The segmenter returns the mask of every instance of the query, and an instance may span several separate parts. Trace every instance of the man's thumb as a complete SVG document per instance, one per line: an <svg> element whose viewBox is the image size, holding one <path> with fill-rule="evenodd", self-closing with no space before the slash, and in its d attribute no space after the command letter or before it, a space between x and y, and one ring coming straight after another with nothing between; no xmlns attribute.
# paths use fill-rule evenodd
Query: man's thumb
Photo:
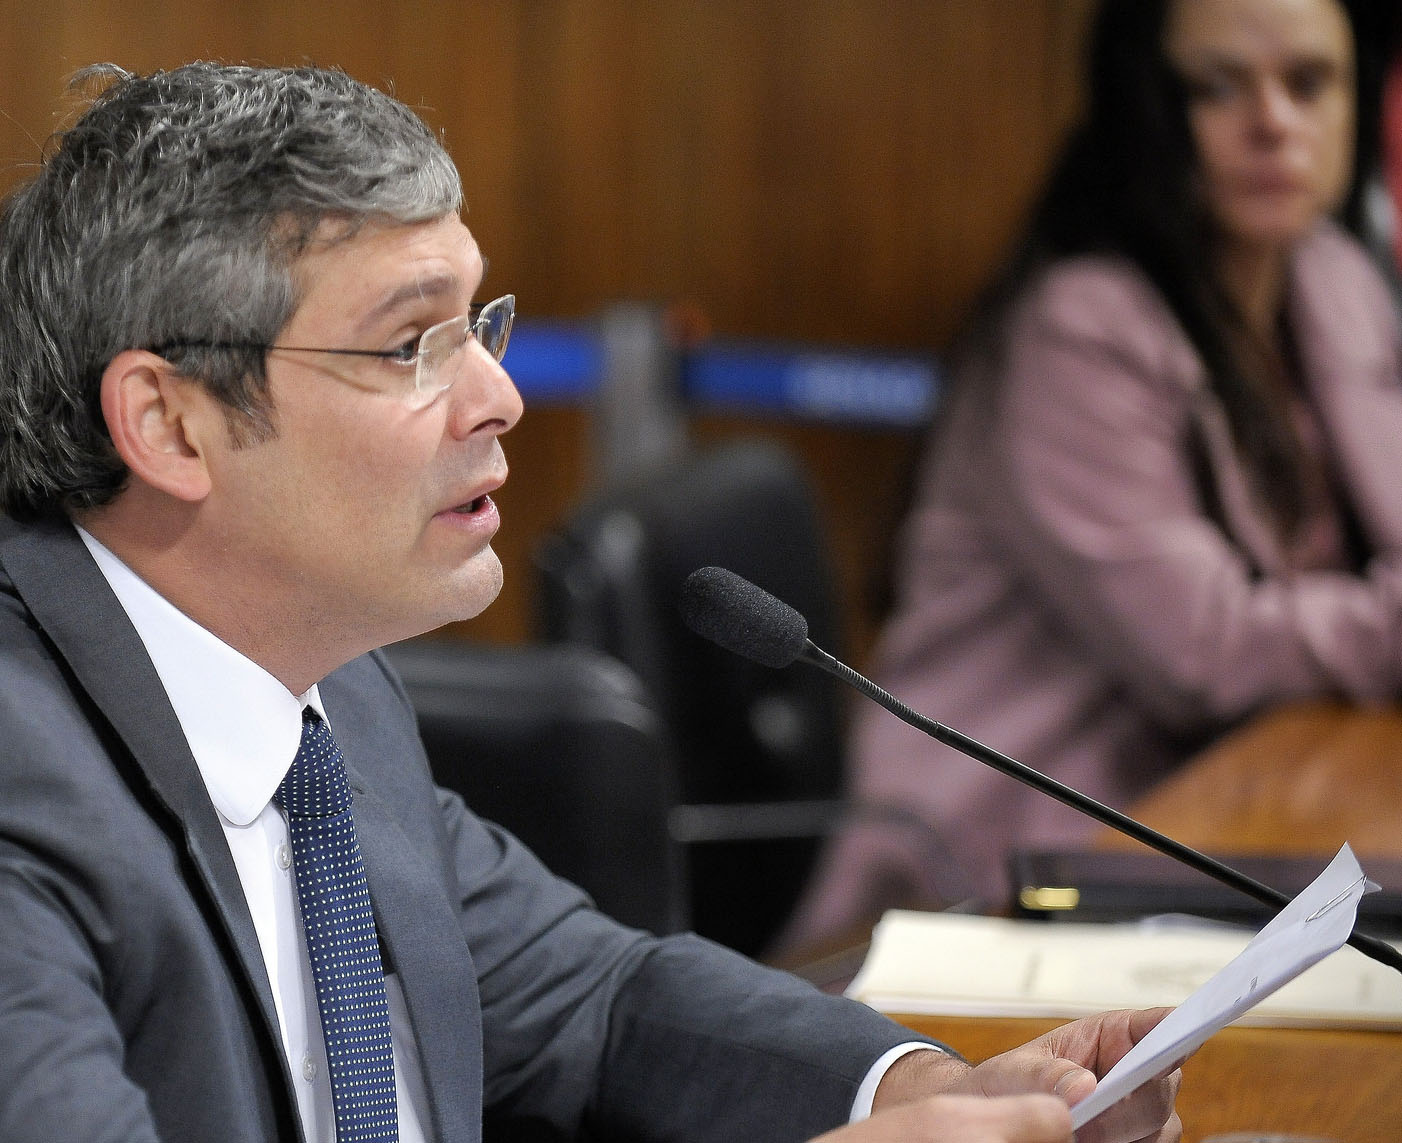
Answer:
<svg viewBox="0 0 1402 1143"><path fill-rule="evenodd" d="M1050 1084L1050 1090L1065 1101L1068 1105L1074 1105L1089 1096L1096 1086L1096 1078L1093 1072L1069 1060L1057 1060L1049 1067L1046 1077Z"/></svg>

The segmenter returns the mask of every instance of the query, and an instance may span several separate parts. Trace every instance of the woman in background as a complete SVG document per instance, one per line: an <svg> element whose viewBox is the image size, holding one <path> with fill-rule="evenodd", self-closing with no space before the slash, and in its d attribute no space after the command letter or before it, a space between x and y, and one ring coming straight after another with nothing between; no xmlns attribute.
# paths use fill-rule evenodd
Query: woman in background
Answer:
<svg viewBox="0 0 1402 1143"><path fill-rule="evenodd" d="M950 390L903 537L895 608L877 652L877 680L916 708L1120 809L1227 728L1271 704L1330 695L1368 703L1402 695L1402 384L1398 323L1388 292L1362 249L1329 220L1349 186L1354 138L1354 48L1349 16L1337 0L1108 0L1092 29L1088 113L1058 162L1021 246L955 354ZM1058 803L937 744L870 706L855 725L853 795L864 812L833 845L789 936L800 945L848 930L892 904L939 905L970 895L995 908L1007 900L1005 861L1011 848L1078 845L1097 827Z"/></svg>

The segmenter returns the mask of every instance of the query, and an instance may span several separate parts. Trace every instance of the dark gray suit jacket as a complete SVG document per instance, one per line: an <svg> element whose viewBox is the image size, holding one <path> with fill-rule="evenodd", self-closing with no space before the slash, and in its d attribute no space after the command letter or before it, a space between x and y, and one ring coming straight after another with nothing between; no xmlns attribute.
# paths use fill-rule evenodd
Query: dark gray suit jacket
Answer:
<svg viewBox="0 0 1402 1143"><path fill-rule="evenodd" d="M180 1143L270 1143L301 1138L269 984L234 863L183 734L141 642L77 535L66 521L22 526L0 519L0 1139L15 1143L167 1140ZM442 1143L479 1140L483 1115L531 1121L549 1136L609 1139L776 1140L804 1138L844 1121L860 1078L883 1051L911 1035L861 1007L817 992L694 938L653 939L608 921L572 886L553 877L510 836L473 816L455 796L433 786L406 696L381 658L372 654L333 673L320 688L350 770L358 827L388 971L398 972L423 1064L433 1132Z"/></svg>

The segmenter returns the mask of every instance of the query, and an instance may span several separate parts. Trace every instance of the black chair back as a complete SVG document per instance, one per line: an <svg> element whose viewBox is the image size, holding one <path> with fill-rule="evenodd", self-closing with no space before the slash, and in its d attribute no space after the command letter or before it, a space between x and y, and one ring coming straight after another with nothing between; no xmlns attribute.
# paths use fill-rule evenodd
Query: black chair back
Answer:
<svg viewBox="0 0 1402 1143"><path fill-rule="evenodd" d="M604 654L579 646L494 647L443 639L419 639L386 648L412 700L436 782L461 794L475 812L515 833L551 870L585 888L602 911L625 923L661 934L688 928L681 853L666 827L676 799L676 766L664 726L632 670Z"/></svg>
<svg viewBox="0 0 1402 1143"><path fill-rule="evenodd" d="M610 490L584 506L538 552L542 636L589 645L623 660L637 672L669 726L680 765L680 805L672 815L673 836L685 846L695 930L749 954L760 955L789 912L811 868L822 836L840 813L844 779L841 703L834 680L802 665L777 671L746 661L690 633L677 617L680 586L690 572L705 564L728 567L804 613L814 641L837 652L839 626L834 584L814 495L799 464L773 444L745 441L697 453L641 480Z"/></svg>

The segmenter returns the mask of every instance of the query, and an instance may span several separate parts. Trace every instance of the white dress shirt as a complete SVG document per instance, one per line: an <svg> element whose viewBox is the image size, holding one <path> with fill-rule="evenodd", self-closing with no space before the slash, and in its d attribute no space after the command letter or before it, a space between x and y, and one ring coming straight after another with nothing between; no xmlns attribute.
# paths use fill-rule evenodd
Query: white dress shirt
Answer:
<svg viewBox="0 0 1402 1143"><path fill-rule="evenodd" d="M286 817L271 798L294 759L300 742L303 708L309 705L326 718L316 686L295 697L277 679L176 609L90 534L78 530L143 641L182 728L222 826L250 910L269 979L302 1124L309 1143L335 1143L335 1122L320 1013L301 924ZM428 1106L419 1057L398 980L391 973L385 977L390 1016L401 1143L430 1143Z"/></svg>
<svg viewBox="0 0 1402 1143"><path fill-rule="evenodd" d="M316 686L295 697L277 679L177 609L88 532L77 529L144 643L182 728L222 826L251 913L272 991L302 1124L309 1143L335 1143L335 1123L322 1028L308 953L302 932L286 817L271 799L295 757L300 742L303 709L310 705L330 726ZM400 1143L433 1143L420 1059L396 976L385 975L392 1034ZM873 1065L859 1088L851 1114L852 1122L868 1117L877 1086L887 1070L902 1054L930 1046L912 1042L889 1051Z"/></svg>

